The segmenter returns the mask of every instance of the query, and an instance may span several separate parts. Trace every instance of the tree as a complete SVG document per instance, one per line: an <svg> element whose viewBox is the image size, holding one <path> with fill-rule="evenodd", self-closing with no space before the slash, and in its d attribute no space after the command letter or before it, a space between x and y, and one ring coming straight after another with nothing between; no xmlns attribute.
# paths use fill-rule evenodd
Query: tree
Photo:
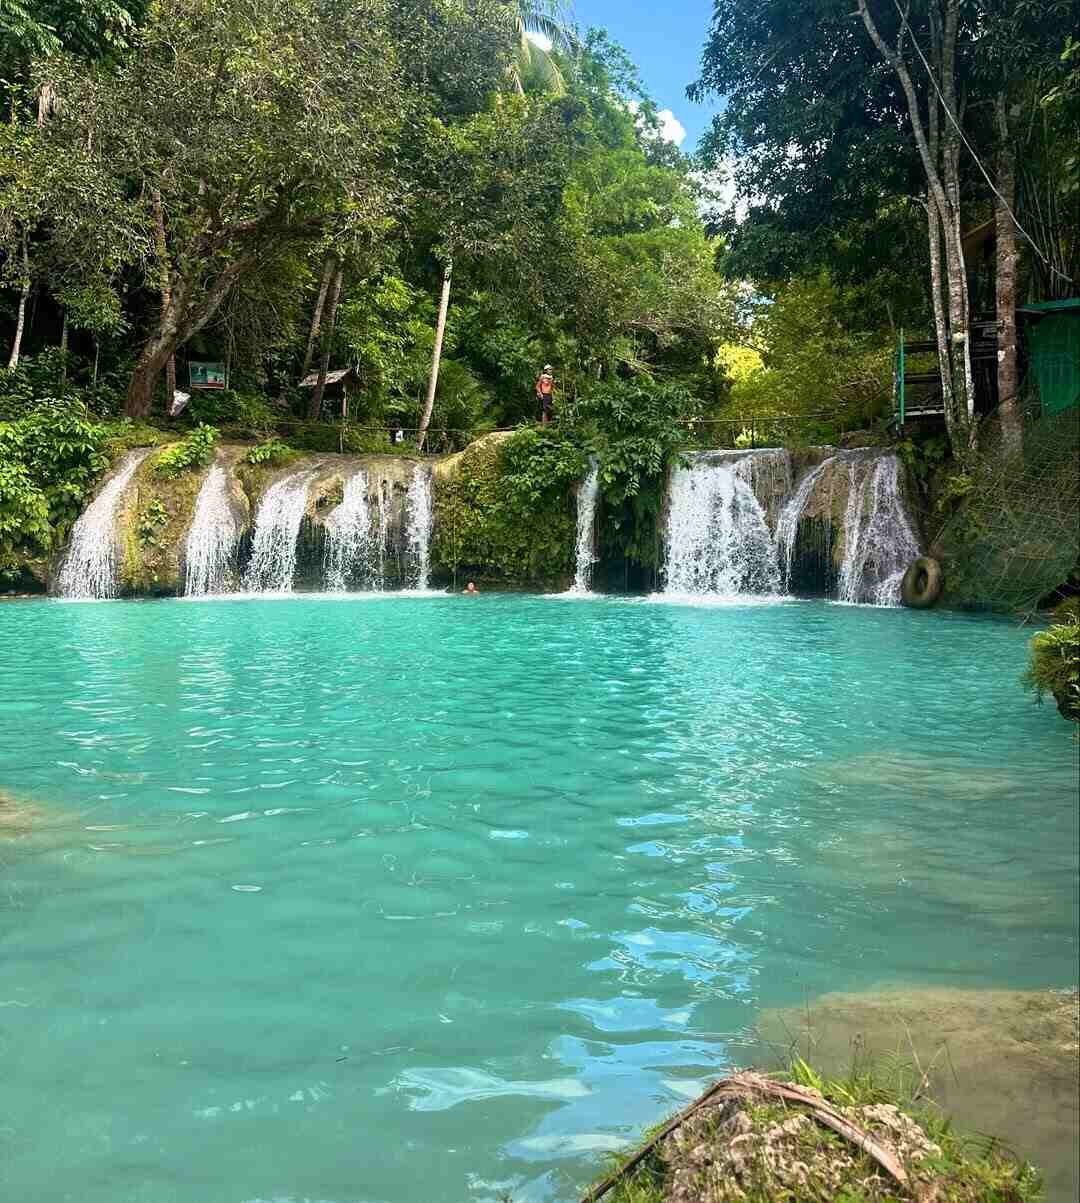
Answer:
<svg viewBox="0 0 1080 1203"><path fill-rule="evenodd" d="M564 7L556 0L512 0L509 4L517 46L517 50L510 67L510 74L515 89L521 96L526 93L526 81L531 82L537 91L558 95L565 93L565 77L555 57L530 37L530 33L539 34L550 43L552 49L568 53L577 52L577 35L566 20Z"/></svg>
<svg viewBox="0 0 1080 1203"><path fill-rule="evenodd" d="M571 50L576 46L576 37L562 19L562 10L557 0L512 0L509 6L517 47L508 69L514 88L523 102L526 92L523 79L528 75L537 82L538 90L552 96L563 95L566 81L554 58L529 38L529 31L541 32L556 48ZM458 224L440 230L441 249L436 253L442 268L442 279L430 374L417 435L417 445L423 448L435 401L452 283L455 244L461 240L460 219ZM456 148L467 155L475 154L476 149L459 140ZM443 201L452 199L443 195Z"/></svg>
<svg viewBox="0 0 1080 1203"><path fill-rule="evenodd" d="M131 53L107 72L67 59L62 77L48 64L66 101L45 130L50 141L67 149L88 144L100 168L142 206L149 227L152 207L160 203L163 232L151 271L161 285L162 305L139 355L129 386L125 412L139 417L148 411L156 380L171 356L211 320L231 290L265 261L320 238L331 228L343 233L376 223L387 206L391 187L386 168L390 140L403 114L400 83L382 0L366 0L343 7L326 0L253 0L224 7L211 0L183 0L154 8Z"/></svg>
<svg viewBox="0 0 1080 1203"><path fill-rule="evenodd" d="M575 105L559 99L531 104L523 97L504 97L493 109L454 126L433 121L429 127L430 139L422 170L436 259L442 268L442 286L427 394L419 422L417 443L423 446L434 403L453 272L459 265L475 271L499 269L505 279L527 277L533 270L533 260L543 244L546 226L558 211L575 135Z"/></svg>

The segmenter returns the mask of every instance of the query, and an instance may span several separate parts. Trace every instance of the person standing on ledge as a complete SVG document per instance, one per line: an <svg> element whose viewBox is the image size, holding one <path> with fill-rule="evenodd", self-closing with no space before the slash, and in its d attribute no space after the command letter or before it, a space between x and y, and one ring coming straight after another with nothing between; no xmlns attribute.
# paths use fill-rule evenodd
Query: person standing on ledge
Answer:
<svg viewBox="0 0 1080 1203"><path fill-rule="evenodd" d="M554 381L552 365L546 363L535 384L535 395L541 406L541 421L544 426L552 420L553 412L553 397Z"/></svg>

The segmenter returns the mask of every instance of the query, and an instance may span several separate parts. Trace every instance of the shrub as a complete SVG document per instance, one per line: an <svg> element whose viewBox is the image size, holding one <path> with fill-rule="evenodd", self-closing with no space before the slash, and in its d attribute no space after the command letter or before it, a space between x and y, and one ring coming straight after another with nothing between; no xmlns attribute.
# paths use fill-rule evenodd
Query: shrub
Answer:
<svg viewBox="0 0 1080 1203"><path fill-rule="evenodd" d="M245 457L248 463L254 465L276 465L284 463L295 457L295 452L284 442L279 439L270 439L249 449Z"/></svg>
<svg viewBox="0 0 1080 1203"><path fill-rule="evenodd" d="M578 404L573 419L582 426L590 445L598 451L600 484L605 504L605 521L602 530L603 556L626 557L648 567L655 565L659 543L658 533L667 469L678 459L679 451L687 445L690 423L701 413L702 403L680 386L641 379L611 382L586 395Z"/></svg>
<svg viewBox="0 0 1080 1203"><path fill-rule="evenodd" d="M156 496L152 496L139 514L136 524L136 532L140 544L145 547L158 547L158 535L161 529L168 521L169 515L161 499Z"/></svg>
<svg viewBox="0 0 1080 1203"><path fill-rule="evenodd" d="M567 579L572 570L575 510L570 498L571 487L584 475L588 458L567 432L526 428L503 440L493 438L472 444L436 476L433 559L445 569L463 568L509 580L554 583Z"/></svg>
<svg viewBox="0 0 1080 1203"><path fill-rule="evenodd" d="M1054 614L1054 622L1048 629L1034 636L1030 644L1030 664L1022 679L1040 701L1048 692L1055 698L1060 713L1067 719L1080 723L1080 600L1070 599L1057 608Z"/></svg>
<svg viewBox="0 0 1080 1203"><path fill-rule="evenodd" d="M104 431L100 424L90 421L79 403L63 398L45 398L35 401L33 409L19 421L0 423L0 571L10 573L18 567L19 557L47 552L77 517L100 472L109 464L103 449Z"/></svg>
<svg viewBox="0 0 1080 1203"><path fill-rule="evenodd" d="M44 493L34 482L25 465L13 459L5 458L0 448L0 576L9 574L17 570L21 556L29 552L46 550L52 545L53 533L49 518L49 505Z"/></svg>
<svg viewBox="0 0 1080 1203"><path fill-rule="evenodd" d="M199 390L193 394L186 411L192 421L199 424L232 425L244 426L259 430L267 430L273 427L278 415L264 398L254 394L246 394L227 389L223 390Z"/></svg>
<svg viewBox="0 0 1080 1203"><path fill-rule="evenodd" d="M188 469L206 466L212 460L219 433L215 427L201 424L183 440L169 447L158 455L155 465L155 472L165 477L176 477Z"/></svg>

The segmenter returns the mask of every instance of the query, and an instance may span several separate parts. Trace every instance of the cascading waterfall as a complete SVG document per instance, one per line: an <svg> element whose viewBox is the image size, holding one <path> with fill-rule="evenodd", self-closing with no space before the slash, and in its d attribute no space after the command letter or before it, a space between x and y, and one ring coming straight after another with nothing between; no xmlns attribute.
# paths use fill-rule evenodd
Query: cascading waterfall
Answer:
<svg viewBox="0 0 1080 1203"><path fill-rule="evenodd" d="M594 458L590 463L589 471L579 488L577 499L577 517L575 559L575 577L571 592L579 594L590 592L592 569L596 560L595 549L595 519L599 490L598 466Z"/></svg>
<svg viewBox="0 0 1080 1203"><path fill-rule="evenodd" d="M72 599L102 599L116 596L118 589L116 516L126 490L135 472L152 449L139 449L128 453L122 461L119 470L105 485L72 527L69 548L58 576L56 590L61 597Z"/></svg>
<svg viewBox="0 0 1080 1203"><path fill-rule="evenodd" d="M236 561L240 532L230 500L228 474L224 466L214 465L210 470L199 492L191 526L186 537L184 555L186 596L200 596L225 593Z"/></svg>
<svg viewBox="0 0 1080 1203"><path fill-rule="evenodd" d="M836 458L830 457L807 473L792 496L784 503L778 518L775 540L777 545L784 588L790 590L792 562L801 518L821 476Z"/></svg>
<svg viewBox="0 0 1080 1203"><path fill-rule="evenodd" d="M364 470L358 470L345 482L342 501L326 518L325 570L326 590L333 592L345 592L356 578L370 583L376 573L377 548L371 510L368 500L368 479Z"/></svg>
<svg viewBox="0 0 1080 1203"><path fill-rule="evenodd" d="M780 592L780 573L776 550L763 507L751 488L752 456L741 456L733 460L703 456L690 466L676 468L671 475L666 549L667 557L665 594L717 595L724 596L775 594Z"/></svg>
<svg viewBox="0 0 1080 1203"><path fill-rule="evenodd" d="M897 605L900 599L900 585L906 568L920 553L919 544L906 515L900 491L898 457L887 455L872 459L862 456L849 463L850 484L844 524L845 542L838 589L839 600L850 603L870 601L878 605ZM855 481L860 467L864 468L861 481Z"/></svg>
<svg viewBox="0 0 1080 1203"><path fill-rule="evenodd" d="M297 556L297 540L306 507L309 486L316 471L310 468L292 473L275 482L264 495L257 511L251 558L244 576L244 587L247 591L264 593L291 592Z"/></svg>
<svg viewBox="0 0 1080 1203"><path fill-rule="evenodd" d="M823 553L827 578L836 573L838 601L898 605L903 572L920 553L917 537L906 514L902 493L900 463L895 455L874 450L838 451L810 469L792 489L791 458L783 452L770 451L699 453L689 467L676 469L671 476L668 499L666 594L737 596L778 594L791 588L798 568L803 573ZM824 542L814 550L800 543L800 530L809 513L822 528ZM839 571L832 567L833 528L842 539L843 555ZM833 507L833 488L841 499L847 489L842 531Z"/></svg>
<svg viewBox="0 0 1080 1203"><path fill-rule="evenodd" d="M407 494L407 512L406 543L408 555L408 577L410 588L422 591L428 588L430 564L430 541L433 519L432 475L429 465L417 463L414 468Z"/></svg>

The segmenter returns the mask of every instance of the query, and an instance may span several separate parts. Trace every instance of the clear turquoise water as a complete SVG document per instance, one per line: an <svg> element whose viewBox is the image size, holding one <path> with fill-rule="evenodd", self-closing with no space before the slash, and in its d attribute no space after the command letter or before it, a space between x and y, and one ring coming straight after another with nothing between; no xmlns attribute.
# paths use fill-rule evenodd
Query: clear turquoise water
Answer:
<svg viewBox="0 0 1080 1203"><path fill-rule="evenodd" d="M0 1196L39 1203L246 1203L253 1200L420 1201L571 1199L602 1157L739 1057L760 1008L887 982L1023 987L1072 985L1077 961L1076 747L1064 722L1017 687L1029 632L992 620L802 603L742 608L490 597L0 605L0 787L35 809L29 834L0 842Z"/></svg>

